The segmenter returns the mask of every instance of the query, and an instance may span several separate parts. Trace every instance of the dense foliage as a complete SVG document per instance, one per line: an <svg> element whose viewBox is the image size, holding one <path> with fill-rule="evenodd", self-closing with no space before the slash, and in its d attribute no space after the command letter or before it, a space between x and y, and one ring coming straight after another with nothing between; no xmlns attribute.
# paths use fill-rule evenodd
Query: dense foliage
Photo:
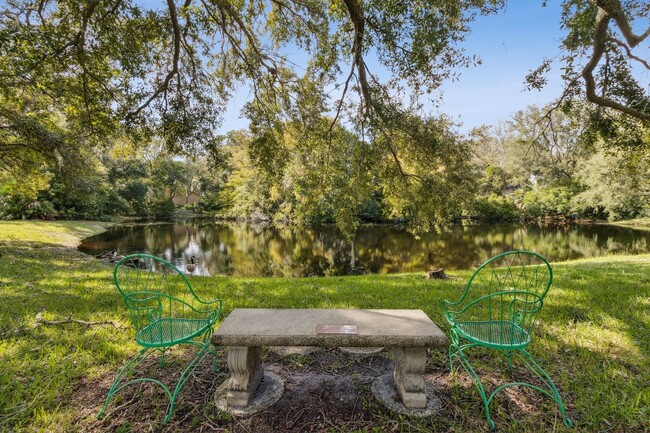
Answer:
<svg viewBox="0 0 650 433"><path fill-rule="evenodd" d="M76 164L50 165L44 163L34 173L25 173L19 167L0 170L0 216L5 218L78 219L91 219L104 218L114 215L129 215L145 217L169 217L178 211L174 203L181 205L187 203L190 196L195 194L202 199L195 205L196 211L213 211L219 208L217 197L221 187L214 172L208 170L208 164L205 158L183 159L174 157L163 151L159 144L134 149L131 144L121 144L116 145L106 152L81 151L75 158Z"/></svg>
<svg viewBox="0 0 650 433"><path fill-rule="evenodd" d="M577 218L618 219L650 216L650 146L629 147L609 146L603 141L591 142L584 117L589 113L576 109L569 113L531 106L500 125L476 128L467 139L458 136L445 118L411 119L416 128L408 134L394 131L391 138L409 158L400 159L398 166L391 155L383 155L372 144L364 144L356 134L339 126L330 131L327 117L313 123L312 128L321 128L321 134L305 133L300 123L283 123L280 137L258 138L252 131L234 131L215 140L219 157L206 151L183 158L169 154L161 143L137 146L127 142L115 142L103 152L81 148L64 163L35 165L32 171L24 171L21 165L0 171L0 215L5 218L99 218L111 215L162 217L183 214L180 208L231 218L307 224L334 221L345 234L352 235L360 222L403 221L426 231L440 221L451 221L466 217L487 220L511 220L525 218ZM258 153L260 145L272 146L281 141L282 160L264 158ZM201 198L196 204L190 204L190 196ZM647 129L644 140L650 141Z"/></svg>
<svg viewBox="0 0 650 433"><path fill-rule="evenodd" d="M480 190L470 214L475 217L491 219L506 219L514 217L553 218L626 219L650 215L650 129L642 130L643 144L637 147L612 146L603 139L593 142L588 130L588 111L577 108L567 114L548 107L543 109L534 106L515 114L510 120L496 127L486 126L473 131L473 141L477 156L475 160L476 176L480 178Z"/></svg>
<svg viewBox="0 0 650 433"><path fill-rule="evenodd" d="M645 205L633 197L647 197L648 93L637 77L649 65L636 51L650 33L643 28L650 6L635 0L564 0L560 26L567 32L562 44L566 89L552 112L528 110L509 121L506 146L495 160L472 160L473 146L487 146L485 140L466 141L444 117L431 117L421 110L424 98L439 98L435 92L444 80L458 77L460 69L479 63L480 59L463 51L462 43L476 17L497 12L506 3L502 0L431 0L412 2L377 0L241 0L171 0L155 5L129 0L94 0L81 3L70 0L11 0L0 7L0 210L3 217L84 218L115 214L169 216L180 196L200 193L203 208L229 215L298 222L333 221L349 236L362 220L406 220L414 230L427 231L464 215L504 219L520 216L581 216L620 217L646 214ZM242 113L250 120L250 130L221 138L214 133L229 98L241 86L248 86L251 96ZM541 88L552 62L546 62L527 78L530 87ZM610 184L599 185L586 168L600 166Z"/></svg>

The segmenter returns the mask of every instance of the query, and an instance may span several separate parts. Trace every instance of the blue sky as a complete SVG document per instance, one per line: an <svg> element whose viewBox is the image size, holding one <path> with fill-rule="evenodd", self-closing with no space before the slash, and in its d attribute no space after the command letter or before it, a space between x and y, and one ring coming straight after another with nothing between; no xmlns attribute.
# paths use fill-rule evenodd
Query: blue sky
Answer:
<svg viewBox="0 0 650 433"><path fill-rule="evenodd" d="M559 45L562 34L560 27L560 0L549 0L546 7L541 6L541 0L510 0L504 10L495 15L477 18L472 27L472 31L463 44L467 53L479 55L483 62L480 66L463 70L459 81L446 83L442 86L443 100L437 107L430 103L427 108L434 114L445 113L464 125L459 129L464 132L482 124L493 124L506 119L513 113L532 104L545 104L560 96L562 84L558 67L549 74L549 83L543 91L526 91L523 84L526 74L540 65L544 57L555 57L560 51ZM239 91L229 103L220 132L247 127L248 121L240 118L240 108L249 96L246 88ZM343 70L347 71L349 67L344 65Z"/></svg>
<svg viewBox="0 0 650 433"><path fill-rule="evenodd" d="M482 124L492 124L505 119L511 114L532 104L546 104L561 95L562 88L561 71L556 67L550 72L548 85L541 91L525 91L524 81L526 74L540 65L545 57L555 57L560 51L559 45L562 34L560 27L561 2L550 0L547 7L541 7L541 0L510 0L505 10L496 15L478 18L472 27L472 33L468 36L465 45L468 52L479 54L484 64L474 68L464 70L459 81L443 85L443 99L438 111L445 113L464 123L461 129L465 131Z"/></svg>

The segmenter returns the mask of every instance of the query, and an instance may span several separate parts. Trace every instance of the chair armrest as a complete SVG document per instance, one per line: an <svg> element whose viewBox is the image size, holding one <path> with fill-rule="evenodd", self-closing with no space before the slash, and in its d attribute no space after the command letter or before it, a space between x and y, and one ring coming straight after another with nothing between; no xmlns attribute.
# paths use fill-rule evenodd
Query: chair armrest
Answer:
<svg viewBox="0 0 650 433"><path fill-rule="evenodd" d="M509 296L513 296L512 300L507 301L509 316L513 317L518 314L524 313L527 314L536 314L542 307L543 303L543 299L539 296L533 293L519 290L508 290L493 293L476 299L464 306L458 311L452 312L456 316L461 315L474 306L497 297L503 298ZM525 305L525 307L521 308L516 308L517 303ZM517 297L519 294L526 299L524 299ZM504 305L506 301L503 301Z"/></svg>
<svg viewBox="0 0 650 433"><path fill-rule="evenodd" d="M222 300L217 298L208 302L201 301L201 303L206 305L218 303L217 307L208 310L204 310L192 309L198 313L209 314L213 316L209 318L213 324L218 319L221 313L222 309Z"/></svg>
<svg viewBox="0 0 650 433"><path fill-rule="evenodd" d="M183 317L176 314L183 311L207 316L213 323L219 317L222 307L222 303L220 299L216 299L208 303L196 298L202 305L211 306L209 305L218 302L218 308L201 309L195 307L189 303L169 294L156 292L133 292L125 295L125 302L132 315L135 323L136 321L136 315L139 322L145 317L141 314L146 310L149 323L158 320L162 317L164 311L163 304L171 303L178 306L173 308L174 313L170 313L170 317ZM155 308L151 305L155 300Z"/></svg>
<svg viewBox="0 0 650 433"><path fill-rule="evenodd" d="M219 303L219 308L221 308L222 304L222 300L219 298L215 298L211 300L205 301L199 298L197 298L202 304L211 305L209 304Z"/></svg>
<svg viewBox="0 0 650 433"><path fill-rule="evenodd" d="M162 313L162 303L159 294L150 292L133 292L124 296L124 301L126 306L130 313L132 322L137 333L141 329L150 324L160 320Z"/></svg>
<svg viewBox="0 0 650 433"><path fill-rule="evenodd" d="M451 307L453 307L459 304L461 300L454 302L446 300L442 300L441 304L443 312L444 315L448 322L453 326L455 323L455 316L457 312L457 311L452 310Z"/></svg>
<svg viewBox="0 0 650 433"><path fill-rule="evenodd" d="M214 309L206 310L196 310L205 313L212 313L215 315L210 320L215 321L220 316L223 305L221 298L216 298L208 301L204 301L197 297L195 298L203 305L212 307ZM211 305L216 304L218 305Z"/></svg>
<svg viewBox="0 0 650 433"><path fill-rule="evenodd" d="M160 294L152 292L133 292L124 296L124 301L128 309L133 311L150 310L154 309L158 311L162 311L162 303L160 298Z"/></svg>

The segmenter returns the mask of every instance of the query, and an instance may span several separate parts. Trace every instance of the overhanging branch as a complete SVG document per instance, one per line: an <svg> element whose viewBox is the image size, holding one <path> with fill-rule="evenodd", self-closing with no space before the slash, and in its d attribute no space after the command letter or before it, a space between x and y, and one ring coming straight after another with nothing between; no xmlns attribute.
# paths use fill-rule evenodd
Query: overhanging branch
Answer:
<svg viewBox="0 0 650 433"><path fill-rule="evenodd" d="M366 68L363 56L363 48L365 32L365 21L363 9L357 0L344 0L354 27L354 37L352 50L353 58L353 64L356 65L357 73L360 86L365 105L365 110L367 115L371 115L372 99L366 73Z"/></svg>
<svg viewBox="0 0 650 433"><path fill-rule="evenodd" d="M607 10L599 6L595 24L595 29L592 56L583 69L581 74L585 82L585 88L587 100L601 106L610 108L629 115L643 121L650 121L650 112L646 111L642 111L600 95L596 94L596 83L593 74L595 69L601 60L606 50L606 42L608 39L608 34L610 18L612 18ZM630 38L636 45L650 34L650 29L641 36L636 36L624 30L629 28L629 24L625 18L626 25L621 28L621 24L617 21L621 30L629 44ZM608 1L602 0L597 0L595 4L602 3L607 3L611 10L611 3L619 3L615 0ZM623 19L619 15L619 20Z"/></svg>
<svg viewBox="0 0 650 433"><path fill-rule="evenodd" d="M172 67L168 72L163 82L146 101L142 104L134 111L127 114L126 118L131 119L137 116L151 104L156 98L169 89L169 85L174 76L179 73L179 63L182 38L180 25L178 19L178 14L174 0L167 0L168 8L172 25L173 35L173 50ZM186 0L184 7L188 7L192 0Z"/></svg>

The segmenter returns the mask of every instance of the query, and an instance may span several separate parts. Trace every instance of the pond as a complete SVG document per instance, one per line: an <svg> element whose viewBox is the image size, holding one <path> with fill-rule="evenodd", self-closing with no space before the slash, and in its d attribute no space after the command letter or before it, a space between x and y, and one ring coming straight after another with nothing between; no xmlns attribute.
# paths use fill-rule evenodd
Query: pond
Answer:
<svg viewBox="0 0 650 433"><path fill-rule="evenodd" d="M467 269L480 264L496 254L515 249L524 249L540 253L552 262L616 253L637 254L650 252L650 233L609 225L483 225L457 226L444 233L429 233L417 239L401 227L389 225L369 225L360 227L353 246L346 242L334 225L299 227L256 226L199 220L189 222L177 223L134 224L114 227L103 233L84 240L78 249L89 254L98 254L104 251L115 250L124 255L137 252L145 252L159 256L179 266L189 263L191 256L195 256L197 265L194 275L229 275L241 277L346 275L364 273L378 273L419 272L441 267L448 269Z"/></svg>
<svg viewBox="0 0 650 433"><path fill-rule="evenodd" d="M245 277L270 276L311 276L377 273L420 272L440 267L450 270L470 268L501 252L516 249L524 249L538 252L552 261L558 261L616 253L636 254L650 252L650 233L608 225L483 225L457 226L442 234L432 233L416 238L399 226L387 225L367 225L360 228L352 246L344 240L335 226L327 225L300 228L296 227L256 226L199 220L181 223L132 224L114 227L102 234L85 239L79 247L81 251L94 255L107 250L117 250L121 254L145 252L159 256L181 267L190 262L190 257L195 255L197 266L194 275L227 275Z"/></svg>

